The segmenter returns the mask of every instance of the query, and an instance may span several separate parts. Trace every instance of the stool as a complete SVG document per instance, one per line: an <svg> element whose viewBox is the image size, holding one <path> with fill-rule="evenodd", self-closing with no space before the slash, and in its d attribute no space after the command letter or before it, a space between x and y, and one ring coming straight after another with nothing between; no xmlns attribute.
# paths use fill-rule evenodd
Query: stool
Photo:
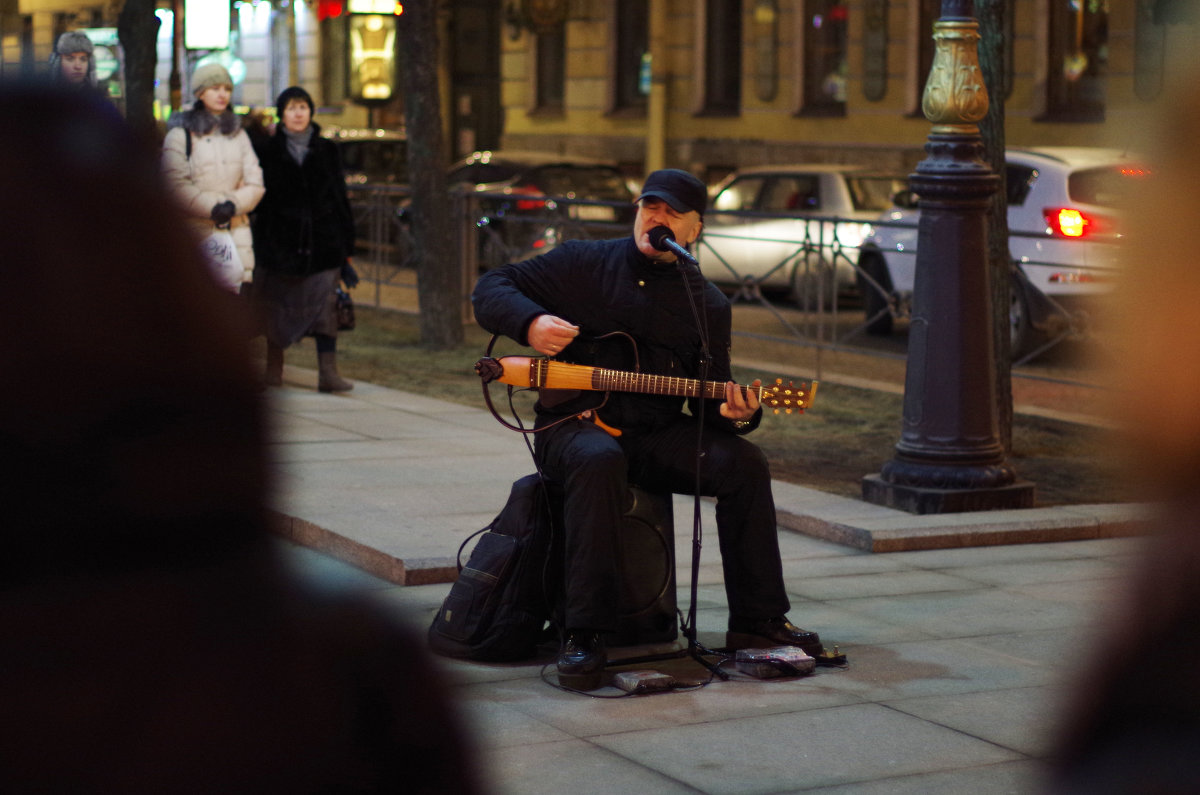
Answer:
<svg viewBox="0 0 1200 795"><path fill-rule="evenodd" d="M624 646L675 641L678 636L678 626L672 494L648 491L631 483L629 489L630 503L618 532L619 617L616 631L605 638L608 646ZM548 480L556 528L562 528L562 485Z"/></svg>
<svg viewBox="0 0 1200 795"><path fill-rule="evenodd" d="M619 537L620 613L617 631L606 640L609 645L620 646L674 641L678 634L672 494L668 493L654 493L631 484L632 507L624 515Z"/></svg>

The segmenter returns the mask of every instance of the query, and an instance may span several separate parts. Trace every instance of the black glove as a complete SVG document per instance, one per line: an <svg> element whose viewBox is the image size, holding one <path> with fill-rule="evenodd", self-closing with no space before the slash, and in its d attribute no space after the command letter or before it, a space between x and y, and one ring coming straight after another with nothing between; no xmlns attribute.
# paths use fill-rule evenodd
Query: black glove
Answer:
<svg viewBox="0 0 1200 795"><path fill-rule="evenodd" d="M359 282L359 277L356 271L350 263L347 262L342 265L340 274L341 280L347 288L354 288Z"/></svg>
<svg viewBox="0 0 1200 795"><path fill-rule="evenodd" d="M225 201L214 205L211 211L211 219L219 226L223 226L228 224L236 212L236 207L232 201Z"/></svg>

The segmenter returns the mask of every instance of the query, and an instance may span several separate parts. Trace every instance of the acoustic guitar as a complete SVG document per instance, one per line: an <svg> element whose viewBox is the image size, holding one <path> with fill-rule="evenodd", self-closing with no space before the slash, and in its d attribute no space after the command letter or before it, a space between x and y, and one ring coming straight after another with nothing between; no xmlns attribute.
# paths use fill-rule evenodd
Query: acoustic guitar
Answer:
<svg viewBox="0 0 1200 795"><path fill-rule="evenodd" d="M486 380L496 380L509 385L523 388L630 392L648 394L721 399L725 394L725 382L638 373L565 363L543 357L505 356L498 359L489 357L478 361L475 369ZM772 385L763 384L759 386L738 385L743 395L755 394L763 407L771 409L777 414L801 414L813 404L819 381L813 381L797 386L790 381L785 385L781 378ZM603 426L611 433L619 435L619 430Z"/></svg>

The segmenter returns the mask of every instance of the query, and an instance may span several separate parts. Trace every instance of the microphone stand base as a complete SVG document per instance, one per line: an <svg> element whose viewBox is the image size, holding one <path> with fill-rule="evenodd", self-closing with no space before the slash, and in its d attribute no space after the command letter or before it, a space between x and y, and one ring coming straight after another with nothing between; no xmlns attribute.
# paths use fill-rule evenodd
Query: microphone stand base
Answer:
<svg viewBox="0 0 1200 795"><path fill-rule="evenodd" d="M696 641L694 634L684 631L684 637L688 642L686 647L670 652L612 660L608 661L604 667L608 668L690 658L698 663L719 678L726 681L730 679L730 674L720 669L720 663L713 663L706 657L720 657L722 661L731 658L730 654L709 649Z"/></svg>

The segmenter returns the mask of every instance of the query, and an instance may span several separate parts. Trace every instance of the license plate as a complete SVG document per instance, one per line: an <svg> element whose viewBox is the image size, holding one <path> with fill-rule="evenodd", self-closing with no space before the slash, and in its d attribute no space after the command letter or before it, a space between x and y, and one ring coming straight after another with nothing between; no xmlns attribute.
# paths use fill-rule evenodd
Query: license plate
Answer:
<svg viewBox="0 0 1200 795"><path fill-rule="evenodd" d="M569 208L569 217L577 219L591 221L615 221L616 215L614 207L599 205L571 205Z"/></svg>

